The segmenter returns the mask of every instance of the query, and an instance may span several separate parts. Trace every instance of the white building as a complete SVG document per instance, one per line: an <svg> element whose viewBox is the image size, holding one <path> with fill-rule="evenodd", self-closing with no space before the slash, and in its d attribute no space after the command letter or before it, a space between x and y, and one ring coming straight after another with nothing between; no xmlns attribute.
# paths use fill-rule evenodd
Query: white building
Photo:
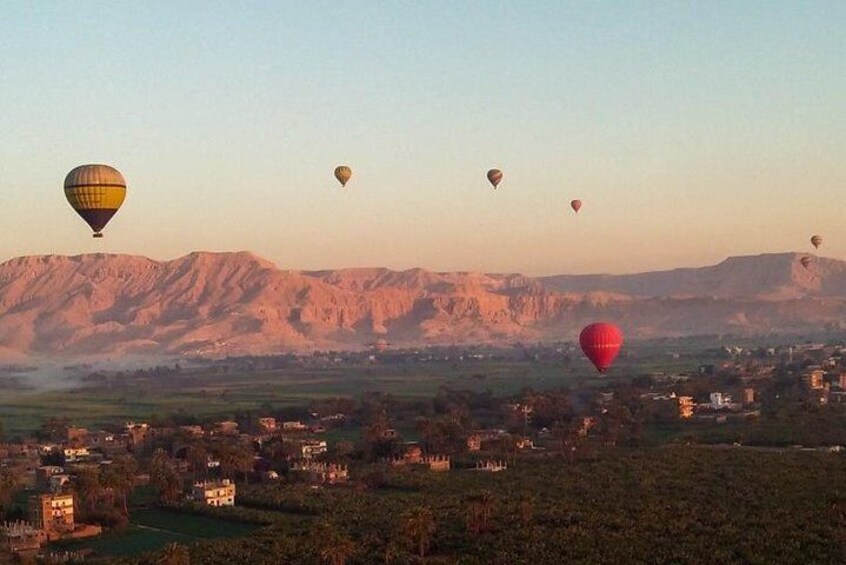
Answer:
<svg viewBox="0 0 846 565"><path fill-rule="evenodd" d="M732 404L732 399L730 395L725 395L720 392L714 392L710 394L710 402L711 406L714 410L718 410L722 409L727 408Z"/></svg>
<svg viewBox="0 0 846 565"><path fill-rule="evenodd" d="M64 459L66 463L70 463L79 461L90 457L90 453L87 447L83 447L75 448L67 447L63 449Z"/></svg>
<svg viewBox="0 0 846 565"><path fill-rule="evenodd" d="M283 431L288 431L299 432L304 431L308 428L305 424L300 421L285 421L282 425Z"/></svg>
<svg viewBox="0 0 846 565"><path fill-rule="evenodd" d="M327 442L324 440L308 440L310 441L303 442L301 446L301 457L304 459L310 459L327 452Z"/></svg>
<svg viewBox="0 0 846 565"><path fill-rule="evenodd" d="M192 493L192 499L197 502L203 503L212 506L235 506L236 485L227 479L216 481L203 481L194 483Z"/></svg>
<svg viewBox="0 0 846 565"><path fill-rule="evenodd" d="M485 460L476 462L475 471L492 472L499 472L503 471L507 469L507 463L503 461L495 460Z"/></svg>

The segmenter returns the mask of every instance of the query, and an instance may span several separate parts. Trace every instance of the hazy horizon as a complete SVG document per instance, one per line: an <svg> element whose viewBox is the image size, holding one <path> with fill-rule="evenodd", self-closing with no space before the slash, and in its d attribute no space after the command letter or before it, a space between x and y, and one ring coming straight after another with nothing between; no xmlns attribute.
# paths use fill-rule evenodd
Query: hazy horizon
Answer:
<svg viewBox="0 0 846 565"><path fill-rule="evenodd" d="M519 272L526 274L626 273L714 264L728 256L811 249L810 234L823 235L822 255L846 259L846 230L835 202L846 182L845 39L840 30L846 4L833 2L749 4L721 2L697 5L546 2L529 6L443 5L298 4L150 3L144 5L34 4L19 2L3 6L8 28L0 41L5 53L0 82L4 97L1 181L6 195L0 220L14 236L0 242L0 260L33 254L129 253L167 260L197 249L249 250L283 267L301 270L374 266L452 271ZM110 163L125 175L130 190L125 204L97 242L61 194L63 177L73 166L92 162ZM337 164L350 164L355 174L344 191L331 175ZM493 166L506 174L497 192L491 191L483 174ZM567 206L574 197L585 203L577 216Z"/></svg>

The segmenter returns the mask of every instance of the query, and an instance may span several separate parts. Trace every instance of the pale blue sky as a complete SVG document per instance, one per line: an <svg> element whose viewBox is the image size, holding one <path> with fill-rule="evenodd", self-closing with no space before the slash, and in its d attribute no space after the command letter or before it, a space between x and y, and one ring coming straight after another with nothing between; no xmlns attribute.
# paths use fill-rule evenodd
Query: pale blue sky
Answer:
<svg viewBox="0 0 846 565"><path fill-rule="evenodd" d="M846 2L749 2L727 2L53 2L7 1L0 5L0 219L0 259L25 254L107 251L170 258L195 250L250 250L290 269L378 266L443 270L521 271L531 274L632 271L713 263L729 255L808 249L811 232L824 235L823 254L846 259L846 33ZM108 162L123 172L130 186L126 204L96 242L63 198L62 179L70 168L88 162ZM344 162L355 171L347 192L336 186L331 170ZM484 173L499 166L506 176L496 193L487 188ZM585 206L576 218L567 207L571 198L582 198Z"/></svg>

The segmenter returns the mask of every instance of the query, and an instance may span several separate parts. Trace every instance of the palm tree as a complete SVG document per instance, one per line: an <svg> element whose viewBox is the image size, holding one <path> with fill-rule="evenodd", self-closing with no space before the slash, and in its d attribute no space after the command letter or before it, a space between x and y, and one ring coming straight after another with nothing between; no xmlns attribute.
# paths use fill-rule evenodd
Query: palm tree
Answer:
<svg viewBox="0 0 846 565"><path fill-rule="evenodd" d="M172 503L176 501L182 489L182 479L177 470L173 465L166 453L162 449L157 449L152 459L150 470L150 480L152 485L158 490L161 500L167 503Z"/></svg>
<svg viewBox="0 0 846 565"><path fill-rule="evenodd" d="M332 523L325 521L321 521L313 526L310 532L313 544L319 548L318 552L321 561L329 565L345 565L346 561L355 553L356 545L349 537L339 532Z"/></svg>
<svg viewBox="0 0 846 565"><path fill-rule="evenodd" d="M163 550L162 555L156 563L162 565L190 565L190 555L187 548L177 543L169 543Z"/></svg>
<svg viewBox="0 0 846 565"><path fill-rule="evenodd" d="M80 510L80 518L84 519L95 510L100 500L102 492L102 488L99 481L99 474L97 469L82 468L77 474L73 483L73 488L76 495L75 500L77 505L77 510Z"/></svg>
<svg viewBox="0 0 846 565"><path fill-rule="evenodd" d="M226 445L221 448L219 454L221 471L224 477L232 479L240 472L243 476L244 482L247 482L249 472L252 470L254 462L254 454L251 449L240 445Z"/></svg>
<svg viewBox="0 0 846 565"><path fill-rule="evenodd" d="M196 481L197 480L205 478L207 474L208 464L208 452L204 445L198 442L192 442L186 449L186 458L189 462Z"/></svg>
<svg viewBox="0 0 846 565"><path fill-rule="evenodd" d="M395 541L390 541L385 544L383 551L384 561L385 565L391 565L400 555L400 549Z"/></svg>
<svg viewBox="0 0 846 565"><path fill-rule="evenodd" d="M524 526L530 526L533 519L534 513L534 503L530 495L525 495L521 497L519 504L519 512L521 524Z"/></svg>
<svg viewBox="0 0 846 565"><path fill-rule="evenodd" d="M417 549L419 557L423 558L428 550L432 537L436 530L436 526L432 511L427 507L420 506L407 513L404 520L402 529L404 534Z"/></svg>
<svg viewBox="0 0 846 565"><path fill-rule="evenodd" d="M122 504L122 511L125 516L129 516L128 507L128 496L134 488L135 474L137 470L137 464L131 456L115 458L111 465L107 466L101 474L100 481L103 487L111 493L116 494L120 497Z"/></svg>
<svg viewBox="0 0 846 565"><path fill-rule="evenodd" d="M489 523L492 514L495 507L496 502L492 494L488 490L483 492L470 498L470 503L468 511L468 529L475 534L488 531Z"/></svg>
<svg viewBox="0 0 846 565"><path fill-rule="evenodd" d="M356 546L352 539L344 535L335 532L323 540L320 552L321 560L329 565L345 565L346 561L355 553Z"/></svg>

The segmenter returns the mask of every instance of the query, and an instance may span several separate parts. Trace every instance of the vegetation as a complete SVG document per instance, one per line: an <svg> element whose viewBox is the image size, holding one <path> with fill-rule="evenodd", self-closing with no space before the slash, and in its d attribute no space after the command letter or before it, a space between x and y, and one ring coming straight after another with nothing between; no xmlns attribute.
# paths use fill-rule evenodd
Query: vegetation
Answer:
<svg viewBox="0 0 846 565"><path fill-rule="evenodd" d="M662 365L662 353L650 353L640 350L640 363L665 369L648 374L620 371L611 378L587 376L556 352L467 363L435 361L340 367L286 358L280 367L251 359L213 363L201 374L191 369L159 367L147 372L91 374L67 394L86 395L108 431L119 434L122 427L103 411L117 395L162 404L146 421L159 431L131 446L131 455L111 457L110 464L77 468L70 487L76 494L79 520L103 524L110 531L99 539L61 544L71 550L90 550L126 563L295 563L339 565L362 563L664 562L681 563L837 562L846 559L846 455L831 446L846 445L846 404L821 402L822 387L812 388L801 375L818 359L772 360L764 349L737 361L718 350L701 354L683 353ZM302 456L300 440L319 433L330 448L316 462L341 463L352 475L348 486L315 486L316 474L291 471L292 460ZM320 428L315 432L289 431L248 441L220 430L200 436L178 427L232 418L242 433L260 433L259 416L301 421ZM237 482L236 508L186 503L184 494L192 481L225 477ZM23 518L20 466L0 469L0 513L7 518ZM424 454L451 456L451 472L431 473L422 466L392 467L411 453L408 440L417 441ZM59 412L41 421L34 434L44 442L60 441L72 421ZM724 391L737 399L750 382L757 398L716 414L708 401L711 391ZM692 420L680 420L677 396L689 396L702 405ZM482 458L507 462L508 470L498 473L470 472ZM825 378L834 391L841 389L836 359ZM209 405L173 403L191 390ZM149 486L132 489L137 472L149 473ZM42 464L63 464L61 453L42 456ZM720 359L727 362L695 371L696 362ZM666 375L678 363L687 373ZM482 450L468 453L468 437ZM795 445L823 447L819 451L799 450Z"/></svg>
<svg viewBox="0 0 846 565"><path fill-rule="evenodd" d="M229 563L236 559L257 563L406 563L424 557L431 563L493 563L538 562L790 563L843 562L846 525L846 468L842 454L795 452L768 452L676 446L663 448L606 450L592 458L569 463L561 458L541 455L524 458L506 472L491 474L454 471L448 474L389 471L385 487L366 491L341 488L320 490L315 496L319 501L307 515L279 503L273 524L248 537L222 542L213 541L190 545L191 563ZM255 485L251 488L254 495L265 489L279 500L288 487ZM147 556L124 563L149 563Z"/></svg>

